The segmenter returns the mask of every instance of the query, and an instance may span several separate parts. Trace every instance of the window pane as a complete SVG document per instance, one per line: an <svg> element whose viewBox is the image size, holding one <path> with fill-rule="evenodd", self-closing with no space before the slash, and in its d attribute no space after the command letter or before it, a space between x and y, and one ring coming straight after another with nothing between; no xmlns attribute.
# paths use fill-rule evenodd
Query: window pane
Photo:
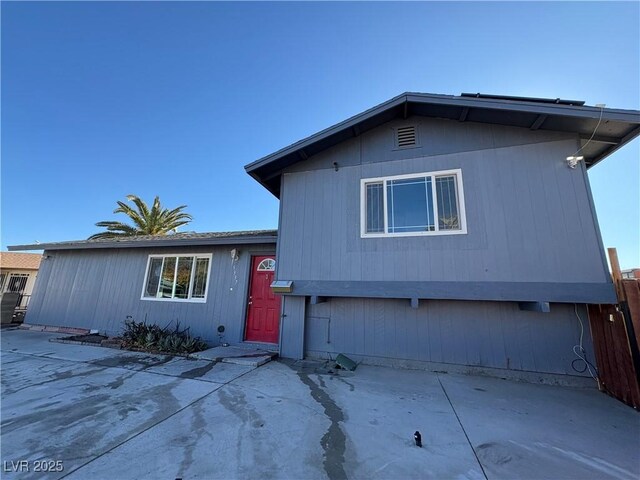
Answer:
<svg viewBox="0 0 640 480"><path fill-rule="evenodd" d="M158 290L162 265L162 258L152 258L149 267L148 277L144 295L146 297L156 297Z"/></svg>
<svg viewBox="0 0 640 480"><path fill-rule="evenodd" d="M275 260L271 259L266 259L262 261L261 261L257 268L257 271L275 271Z"/></svg>
<svg viewBox="0 0 640 480"><path fill-rule="evenodd" d="M189 288L191 278L191 274L193 262L193 257L178 257L178 263L176 280L175 293L174 298L180 298L184 299L188 298Z"/></svg>
<svg viewBox="0 0 640 480"><path fill-rule="evenodd" d="M175 271L176 263L176 257L166 257L164 260L164 264L162 272L160 290L160 296L164 298L171 298L172 296L173 287Z"/></svg>
<svg viewBox="0 0 640 480"><path fill-rule="evenodd" d="M14 292L21 293L24 291L28 277L28 275L19 274L15 275L11 275L9 278L8 287L8 292Z"/></svg>
<svg viewBox="0 0 640 480"><path fill-rule="evenodd" d="M458 210L458 206L456 184L456 176L436 177L436 189L438 208L438 222L440 230L460 230L460 225Z"/></svg>
<svg viewBox="0 0 640 480"><path fill-rule="evenodd" d="M192 298L204 298L206 289L207 279L207 275L209 263L209 258L196 258L196 267L194 279L194 283L192 295Z"/></svg>
<svg viewBox="0 0 640 480"><path fill-rule="evenodd" d="M387 184L387 199L388 231L390 233L431 231L435 229L434 220L431 177L420 177L404 180L390 180Z"/></svg>
<svg viewBox="0 0 640 480"><path fill-rule="evenodd" d="M366 184L366 233L384 233L383 194L383 186L381 182L379 183Z"/></svg>

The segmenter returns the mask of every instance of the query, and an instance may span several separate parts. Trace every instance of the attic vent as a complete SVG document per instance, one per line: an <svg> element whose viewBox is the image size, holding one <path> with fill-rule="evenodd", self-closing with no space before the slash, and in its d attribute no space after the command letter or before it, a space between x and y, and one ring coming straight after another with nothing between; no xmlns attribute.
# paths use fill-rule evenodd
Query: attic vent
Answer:
<svg viewBox="0 0 640 480"><path fill-rule="evenodd" d="M396 145L398 148L414 146L417 144L416 137L416 126L406 126L404 127L400 127L396 129Z"/></svg>

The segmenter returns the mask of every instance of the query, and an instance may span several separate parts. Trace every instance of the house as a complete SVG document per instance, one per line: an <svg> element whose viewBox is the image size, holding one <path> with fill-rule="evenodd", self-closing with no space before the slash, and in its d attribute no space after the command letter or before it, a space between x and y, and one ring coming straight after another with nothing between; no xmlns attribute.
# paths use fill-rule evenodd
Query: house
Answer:
<svg viewBox="0 0 640 480"><path fill-rule="evenodd" d="M633 269L629 269L623 270L621 271L621 275L623 279L633 279L640 280L640 268L635 268Z"/></svg>
<svg viewBox="0 0 640 480"><path fill-rule="evenodd" d="M225 342L255 341L276 344L281 356L291 358L334 358L339 352L368 363L498 373L588 375L573 369L574 347L582 339L587 357L593 359L586 304L616 303L588 182L587 170L640 134L640 112L587 106L580 101L463 94L459 96L406 93L245 166L247 172L281 201L278 231L139 237L122 241L87 241L46 244L42 270L26 321L33 324L77 326L115 332L127 316L163 324L178 319L208 341L218 342L217 326L225 325ZM15 250L34 249L33 244L10 247Z"/></svg>
<svg viewBox="0 0 640 480"><path fill-rule="evenodd" d="M291 286L283 296L280 351L284 357L331 357L341 353L372 363L428 364L438 368L458 366L573 375L573 349L585 328L584 349L593 360L585 303L616 303L587 176L588 169L640 134L640 112L587 106L580 101L465 94L458 96L406 93L245 166L247 172L280 200L276 284Z"/></svg>
<svg viewBox="0 0 640 480"><path fill-rule="evenodd" d="M202 233L182 233L165 236L141 236L115 240L88 240L39 244L44 251L39 278L25 321L29 324L94 329L113 335L121 333L126 317L163 326L174 325L179 320L181 328L190 327L190 333L212 343L220 342L218 327L224 326L224 341L233 343L245 340L277 344L280 298L272 293L268 286L273 282L277 233L274 229L257 231Z"/></svg>
<svg viewBox="0 0 640 480"><path fill-rule="evenodd" d="M29 303L42 257L40 254L7 252L0 252L0 296L4 298L5 293L16 293L16 310L21 313L25 311Z"/></svg>

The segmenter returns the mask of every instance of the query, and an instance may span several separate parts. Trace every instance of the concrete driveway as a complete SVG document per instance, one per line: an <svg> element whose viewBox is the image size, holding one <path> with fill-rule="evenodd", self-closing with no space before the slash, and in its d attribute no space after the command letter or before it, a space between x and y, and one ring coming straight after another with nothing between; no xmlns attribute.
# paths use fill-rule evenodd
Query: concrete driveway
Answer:
<svg viewBox="0 0 640 480"><path fill-rule="evenodd" d="M50 343L51 334L13 330L2 332L2 402L1 459L4 478L136 479L285 478L297 479L514 478L639 478L640 417L636 411L594 390L526 384L497 379L361 366L354 373L342 372L334 376L319 364L272 362L260 368L118 351L97 347ZM414 447L413 431L422 432L424 448ZM54 469L62 472L34 472L35 467Z"/></svg>

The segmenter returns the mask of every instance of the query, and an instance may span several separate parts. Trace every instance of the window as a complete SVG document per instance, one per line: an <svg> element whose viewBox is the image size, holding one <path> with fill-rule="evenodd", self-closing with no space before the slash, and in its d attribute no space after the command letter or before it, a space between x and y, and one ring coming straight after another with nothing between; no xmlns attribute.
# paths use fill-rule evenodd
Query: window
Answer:
<svg viewBox="0 0 640 480"><path fill-rule="evenodd" d="M274 271L275 269L275 260L271 259L263 259L265 260L261 261L257 268L257 271Z"/></svg>
<svg viewBox="0 0 640 480"><path fill-rule="evenodd" d="M206 301L206 297L211 260L211 254L195 254L182 256L153 255L149 257L147 269L142 295L142 299L149 300L160 300L183 301L202 302Z"/></svg>
<svg viewBox="0 0 640 480"><path fill-rule="evenodd" d="M4 284L6 277L6 273L0 273L0 293L2 293L3 292Z"/></svg>
<svg viewBox="0 0 640 480"><path fill-rule="evenodd" d="M404 236L456 234L466 233L466 224L461 169L443 171L367 179L361 180L361 237Z"/></svg>
<svg viewBox="0 0 640 480"><path fill-rule="evenodd" d="M29 275L27 274L11 274L8 281L7 292L15 292L20 293L24 292Z"/></svg>

